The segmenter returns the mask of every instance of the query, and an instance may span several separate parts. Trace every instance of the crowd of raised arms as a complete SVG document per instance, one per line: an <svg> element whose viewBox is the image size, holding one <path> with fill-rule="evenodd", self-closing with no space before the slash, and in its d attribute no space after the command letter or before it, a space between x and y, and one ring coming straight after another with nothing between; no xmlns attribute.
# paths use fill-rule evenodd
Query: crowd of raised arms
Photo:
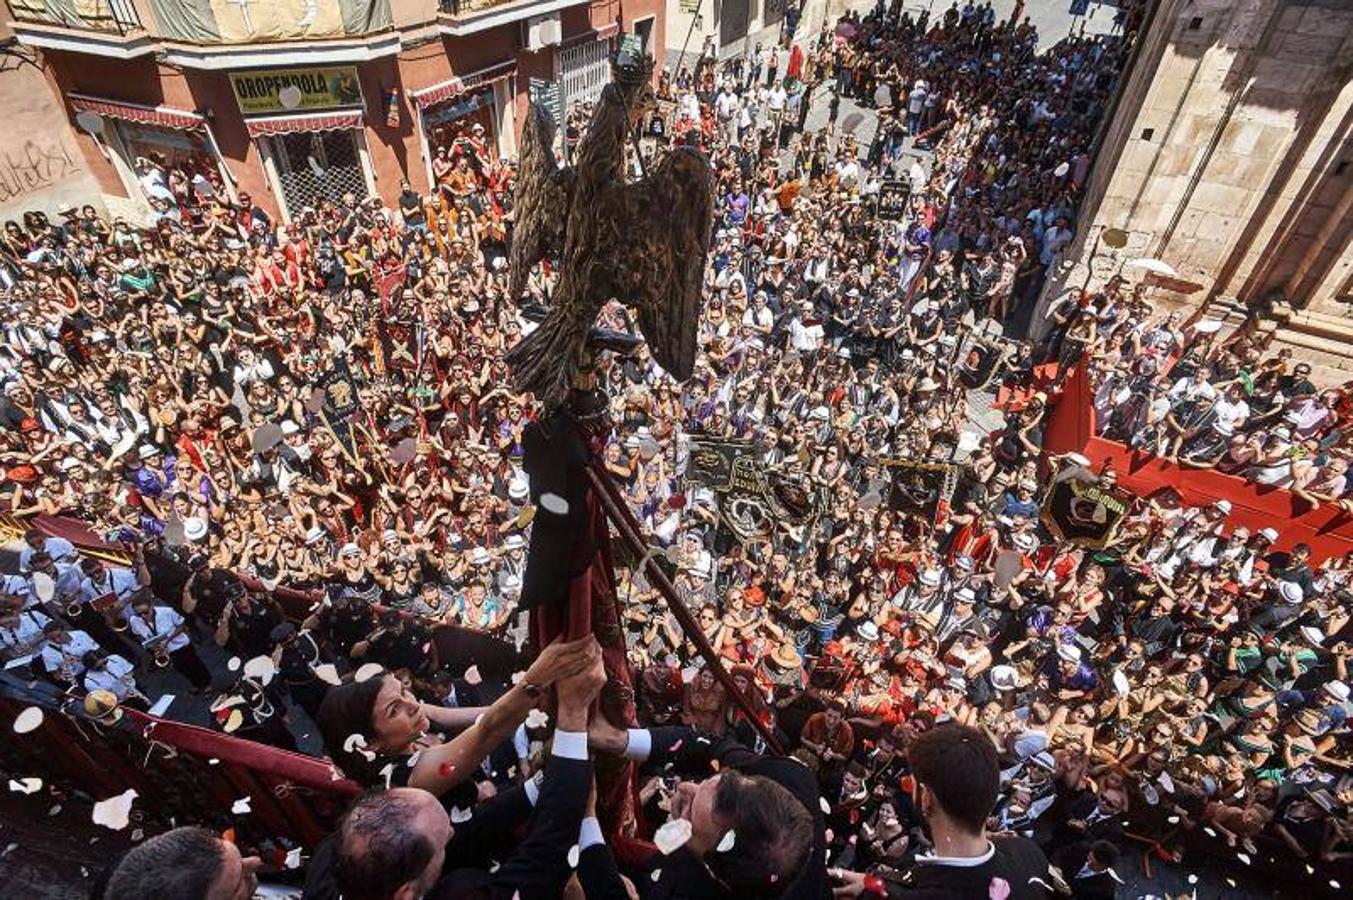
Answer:
<svg viewBox="0 0 1353 900"><path fill-rule="evenodd" d="M520 454L537 402L513 392L503 353L535 326L506 296L514 162L495 158L481 127L441 131L428 194L404 186L398 201L324 199L283 225L241 193L232 199L213 168L138 161L151 220L105 219L91 206L4 223L0 246L6 312L0 356L0 493L24 531L0 590L0 648L9 670L76 696L98 690L145 710L168 682L215 701L217 728L289 750L310 730L343 773L368 789L308 863L306 897L715 896L988 896L986 882L949 894L917 874L991 836L991 897L1108 896L1130 834L1149 836L1162 859L1202 831L1225 858L1288 855L1316 873L1353 853L1347 670L1351 564L1230 523L1227 503L1188 508L1171 491L1135 499L1112 543L1094 551L1052 538L1037 513L1049 481L1069 477L1111 486L1116 473L1041 450L1046 398L1038 395L973 442L969 399L1046 361L1088 364L1103 434L1151 453L1290 489L1307 506L1344 503L1353 393L1316 389L1307 364L1156 311L1120 280L1052 304L1043 341L984 341L1001 358L993 377L972 334L1023 333L1046 276L1072 238L1095 137L1131 48L1144 3L1124 3L1122 35L1066 38L1040 51L1036 29L969 2L929 16L881 6L805 43L759 46L747 58L660 74L660 127L645 127L645 154L685 141L708 152L719 183L695 376L677 384L640 349L599 363L616 430L602 461L654 544L667 549L674 584L748 700L735 704L643 572L617 569L641 729L624 732L587 713L604 679L593 640L553 644L486 707L475 662L430 653L436 626L461 625L525 644L526 616L517 614L533 508ZM684 478L692 439L749 441L766 468L802 474L827 500L817 520L742 542L729 537L716 495ZM144 842L100 886L104 896L249 896L258 861L202 829L177 829ZM617 752L643 763L635 805L663 852L622 882L588 795L592 756ZM962 444L956 486L934 519L900 512L886 501L888 459L952 459ZM41 525L79 519L128 561L85 553ZM877 133L859 140L838 118L843 101L877 109ZM905 211L880 219L875 199L885 181L910 186ZM522 307L548 306L553 270L539 266ZM284 615L280 590L313 598L308 619ZM167 592L154 571L168 559L190 573ZM773 758L751 717L777 737L793 759ZM829 104L825 128L804 130L812 102ZM559 697L553 716L530 714L547 688ZM602 325L628 327L620 307L607 307Z"/></svg>

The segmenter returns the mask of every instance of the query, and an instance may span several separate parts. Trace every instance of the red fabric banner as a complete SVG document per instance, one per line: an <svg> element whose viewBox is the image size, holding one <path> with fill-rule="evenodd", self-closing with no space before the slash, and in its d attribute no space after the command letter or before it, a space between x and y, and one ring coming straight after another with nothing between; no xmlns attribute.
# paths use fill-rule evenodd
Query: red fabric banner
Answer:
<svg viewBox="0 0 1353 900"><path fill-rule="evenodd" d="M1109 461L1118 472L1118 484L1145 498L1168 486L1178 490L1187 506L1207 505L1224 498L1233 505L1227 522L1256 530L1270 526L1280 532L1276 547L1283 549L1303 541L1312 547L1314 563L1353 552L1353 517L1333 503L1313 509L1283 488L1257 484L1212 470L1183 467L1116 442L1097 437L1092 392L1082 366L1078 366L1067 378L1064 389L1054 406L1044 436L1044 450L1054 453L1079 452L1089 458L1096 471Z"/></svg>

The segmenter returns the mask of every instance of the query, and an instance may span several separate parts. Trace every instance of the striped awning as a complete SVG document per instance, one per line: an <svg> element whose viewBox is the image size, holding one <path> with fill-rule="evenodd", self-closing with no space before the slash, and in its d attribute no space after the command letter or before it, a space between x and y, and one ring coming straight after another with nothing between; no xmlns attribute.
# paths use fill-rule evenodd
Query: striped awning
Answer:
<svg viewBox="0 0 1353 900"><path fill-rule="evenodd" d="M328 111L326 112L249 118L245 120L249 135L254 138L271 135L332 130L346 130L361 129L363 125L363 113L359 110Z"/></svg>
<svg viewBox="0 0 1353 900"><path fill-rule="evenodd" d="M410 99L420 111L469 91L475 90L515 75L517 70L516 61L508 60L463 76L455 76L445 81L408 92Z"/></svg>
<svg viewBox="0 0 1353 900"><path fill-rule="evenodd" d="M149 106L72 93L67 95L72 108L78 112L91 112L99 115L139 124L178 130L193 130L203 127L207 121L205 116L196 112L164 106Z"/></svg>

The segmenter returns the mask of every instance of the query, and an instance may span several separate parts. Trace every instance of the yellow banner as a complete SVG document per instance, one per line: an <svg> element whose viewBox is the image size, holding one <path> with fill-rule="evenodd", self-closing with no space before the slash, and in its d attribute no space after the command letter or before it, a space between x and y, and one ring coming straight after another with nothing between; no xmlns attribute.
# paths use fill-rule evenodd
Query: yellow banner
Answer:
<svg viewBox="0 0 1353 900"><path fill-rule="evenodd" d="M241 110L246 115L320 111L332 109L361 107L363 102L356 66L338 66L240 72L229 75Z"/></svg>
<svg viewBox="0 0 1353 900"><path fill-rule="evenodd" d="M226 43L248 43L254 41L298 40L341 36L345 33L343 17L339 2L335 0L210 0L221 42Z"/></svg>

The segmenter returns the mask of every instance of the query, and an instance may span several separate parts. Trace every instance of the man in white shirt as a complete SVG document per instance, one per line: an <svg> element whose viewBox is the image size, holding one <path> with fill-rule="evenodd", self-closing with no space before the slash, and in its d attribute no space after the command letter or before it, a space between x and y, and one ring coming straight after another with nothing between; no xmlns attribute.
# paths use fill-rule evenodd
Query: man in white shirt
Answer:
<svg viewBox="0 0 1353 900"><path fill-rule="evenodd" d="M815 354L822 345L825 333L821 322L812 318L812 304L806 300L801 302L799 309L790 321L788 328L791 348L803 355L808 356Z"/></svg>
<svg viewBox="0 0 1353 900"><path fill-rule="evenodd" d="M63 686L76 685L86 671L84 660L85 654L99 649L98 645L86 632L76 629L68 630L56 622L50 622L43 628L46 641L40 652L41 665L49 678Z"/></svg>
<svg viewBox="0 0 1353 900"><path fill-rule="evenodd" d="M767 305L767 296L764 291L758 291L754 294L752 305L747 308L742 317L742 324L752 329L762 338L768 338L772 331L774 322L774 315Z"/></svg>
<svg viewBox="0 0 1353 900"><path fill-rule="evenodd" d="M45 551L53 561L59 564L71 564L76 562L78 554L73 544L68 540L57 537L50 537L38 528L30 528L23 535L24 544L19 553L19 566L21 571L29 571L31 559L35 553Z"/></svg>
<svg viewBox="0 0 1353 900"><path fill-rule="evenodd" d="M907 103L907 129L909 134L913 136L919 133L922 118L928 94L926 81L918 79L909 93Z"/></svg>
<svg viewBox="0 0 1353 900"><path fill-rule="evenodd" d="M738 98L729 85L725 85L716 98L714 106L720 135L725 142L732 143L737 140L738 118L740 103Z"/></svg>

